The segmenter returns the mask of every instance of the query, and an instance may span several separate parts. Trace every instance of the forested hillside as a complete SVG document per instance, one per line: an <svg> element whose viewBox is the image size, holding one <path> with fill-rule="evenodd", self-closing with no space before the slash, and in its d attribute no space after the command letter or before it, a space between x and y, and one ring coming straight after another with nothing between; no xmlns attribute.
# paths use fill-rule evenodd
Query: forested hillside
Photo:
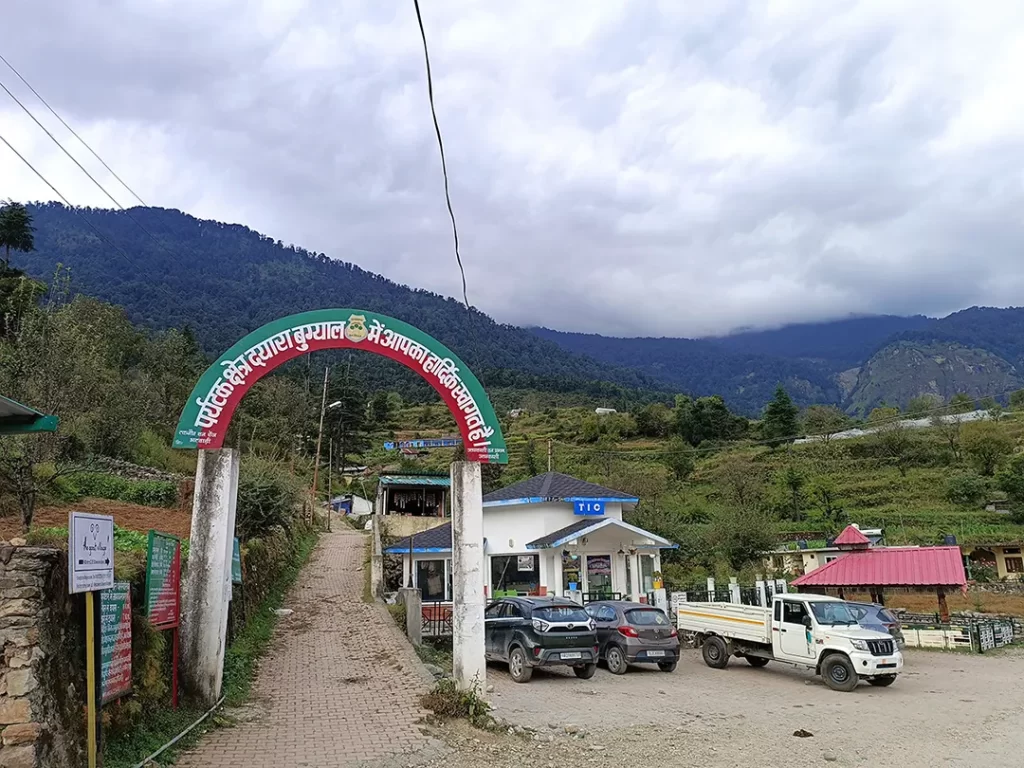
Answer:
<svg viewBox="0 0 1024 768"><path fill-rule="evenodd" d="M254 328L284 315L326 307L353 307L381 312L414 324L455 350L488 386L583 392L613 398L622 395L621 388L656 390L659 385L639 373L602 364L564 350L521 329L496 323L478 310L468 310L452 299L400 285L351 264L282 244L242 226L201 220L176 211L154 208L136 208L127 213L105 210L70 210L59 204L30 205L35 227L35 251L18 255L13 264L39 280L48 280L60 263L70 270L73 290L122 306L132 321L155 329L190 328L204 351L217 354ZM353 354L351 366L369 386L426 394L427 388L417 376L374 356ZM83 217L127 253L112 249L84 223ZM154 235L156 243L132 219Z"/></svg>

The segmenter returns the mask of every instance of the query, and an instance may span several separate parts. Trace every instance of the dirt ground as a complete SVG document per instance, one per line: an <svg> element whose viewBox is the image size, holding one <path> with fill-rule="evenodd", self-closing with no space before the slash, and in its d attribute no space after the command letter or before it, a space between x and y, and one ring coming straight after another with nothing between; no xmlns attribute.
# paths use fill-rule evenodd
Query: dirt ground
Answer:
<svg viewBox="0 0 1024 768"><path fill-rule="evenodd" d="M114 516L115 525L131 530L146 532L152 528L183 537L189 537L192 512L176 509L156 508L103 499L87 498L72 505L62 506L41 507L36 510L33 524L33 528L58 527L67 527L69 512L73 510ZM0 517L0 538L5 540L22 535L20 520L17 516Z"/></svg>
<svg viewBox="0 0 1024 768"><path fill-rule="evenodd" d="M453 751L428 765L449 768L576 765L673 766L796 768L825 765L918 768L938 766L1005 768L1024 764L1024 733L1020 714L1024 709L1024 652L1006 651L985 656L909 651L906 671L892 688L878 689L863 685L850 694L832 692L810 674L775 663L758 670L735 658L726 671L706 668L695 651L687 651L675 674L638 668L619 678L602 669L589 681L576 680L571 674L537 672L530 684L515 684L499 666L487 670L497 717L533 729L520 735L488 734L457 724L438 731ZM793 735L798 729L814 735L800 738Z"/></svg>

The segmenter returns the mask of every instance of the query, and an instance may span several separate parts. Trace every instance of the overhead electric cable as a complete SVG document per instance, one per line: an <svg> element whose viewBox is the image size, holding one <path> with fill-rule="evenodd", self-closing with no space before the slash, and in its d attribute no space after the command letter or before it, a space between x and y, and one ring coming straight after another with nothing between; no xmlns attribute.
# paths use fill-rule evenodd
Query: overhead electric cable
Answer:
<svg viewBox="0 0 1024 768"><path fill-rule="evenodd" d="M4 56L0 53L0 59L62 124L103 166L143 207L149 206L99 155L63 118Z"/></svg>
<svg viewBox="0 0 1024 768"><path fill-rule="evenodd" d="M458 232L450 195L449 182L445 155L441 133L435 107L430 59L425 31L419 4L419 0L413 0L422 41L426 67L426 75L428 90L428 97L440 155L444 182L444 189L447 206L451 221L454 241L455 253L461 276L464 302L467 309L470 309L465 272L460 254Z"/></svg>

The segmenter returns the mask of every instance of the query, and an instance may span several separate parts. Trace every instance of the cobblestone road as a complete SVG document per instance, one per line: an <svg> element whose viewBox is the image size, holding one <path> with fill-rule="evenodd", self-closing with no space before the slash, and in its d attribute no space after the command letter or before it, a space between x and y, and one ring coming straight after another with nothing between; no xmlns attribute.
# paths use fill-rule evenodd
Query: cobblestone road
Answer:
<svg viewBox="0 0 1024 768"><path fill-rule="evenodd" d="M371 765L375 767L413 765L436 757L442 750L441 745L423 733L417 723L424 713L417 702L431 683L414 653L383 607L362 602L365 537L354 530L325 534L284 605L295 613L279 620L271 650L261 665L254 688L254 718L236 726L212 731L195 750L183 756L177 764L183 768L279 768Z"/></svg>

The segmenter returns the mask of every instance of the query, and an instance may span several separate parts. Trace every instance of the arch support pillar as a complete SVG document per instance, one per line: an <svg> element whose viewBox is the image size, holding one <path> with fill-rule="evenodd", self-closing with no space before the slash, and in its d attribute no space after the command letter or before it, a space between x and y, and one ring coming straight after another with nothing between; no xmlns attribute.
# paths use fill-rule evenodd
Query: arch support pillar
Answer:
<svg viewBox="0 0 1024 768"><path fill-rule="evenodd" d="M234 449L199 450L194 494L188 565L184 587L181 638L181 674L185 689L205 707L212 706L221 695L229 604L231 596L231 567L239 471L239 457Z"/></svg>
<svg viewBox="0 0 1024 768"><path fill-rule="evenodd" d="M476 462L454 462L451 466L452 515L453 611L453 676L459 687L466 690L476 687L481 695L486 689L486 673L484 631L484 559L483 546L481 465Z"/></svg>

